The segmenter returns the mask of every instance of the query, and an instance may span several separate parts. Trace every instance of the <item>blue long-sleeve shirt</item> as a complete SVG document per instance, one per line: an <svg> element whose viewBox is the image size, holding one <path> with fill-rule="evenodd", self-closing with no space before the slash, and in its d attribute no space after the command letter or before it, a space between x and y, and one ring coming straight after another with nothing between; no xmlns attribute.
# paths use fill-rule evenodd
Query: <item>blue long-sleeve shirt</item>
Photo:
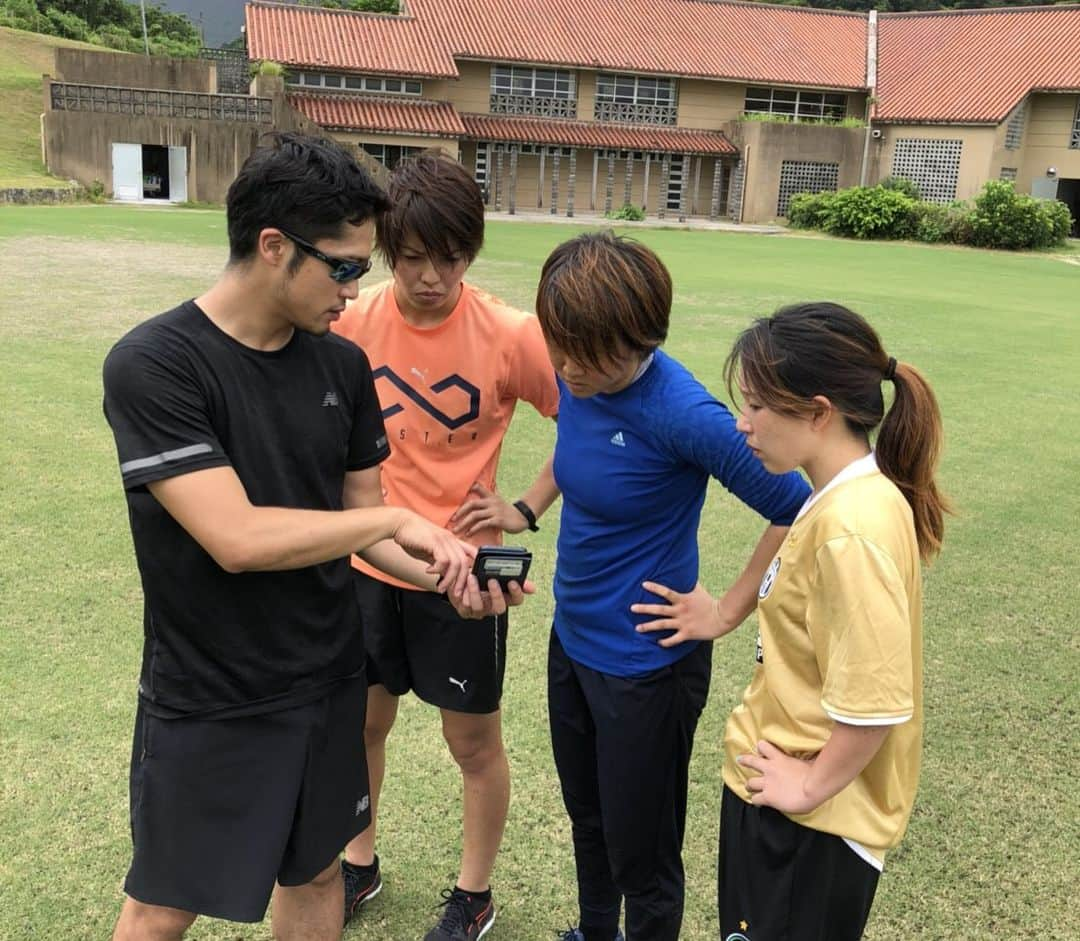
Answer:
<svg viewBox="0 0 1080 941"><path fill-rule="evenodd" d="M592 669L617 676L632 676L661 668L692 652L694 642L663 649L657 642L663 633L637 634L634 626L652 618L630 612L631 603L659 601L641 587L644 580L655 581L685 593L697 583L699 565L697 530L710 475L773 524L789 525L811 491L799 474L771 475L748 449L731 413L679 363L658 349L650 366L632 385L614 394L575 399L561 382L554 474L563 497L555 581L555 629L568 656Z"/></svg>

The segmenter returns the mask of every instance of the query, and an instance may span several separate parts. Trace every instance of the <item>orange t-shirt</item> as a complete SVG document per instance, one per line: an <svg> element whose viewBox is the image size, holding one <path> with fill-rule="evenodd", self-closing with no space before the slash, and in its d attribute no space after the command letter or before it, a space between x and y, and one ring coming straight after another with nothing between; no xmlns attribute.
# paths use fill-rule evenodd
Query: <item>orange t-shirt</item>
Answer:
<svg viewBox="0 0 1080 941"><path fill-rule="evenodd" d="M509 307L466 282L454 309L442 323L432 328L415 328L405 320L396 304L392 281L361 291L332 328L364 349L370 361L392 454L380 467L385 502L415 511L432 522L444 527L476 481L493 490L502 441L519 399L529 402L545 417L558 412L558 390L537 317ZM354 566L390 584L413 588L355 558ZM489 528L470 537L476 545L500 543L501 531Z"/></svg>

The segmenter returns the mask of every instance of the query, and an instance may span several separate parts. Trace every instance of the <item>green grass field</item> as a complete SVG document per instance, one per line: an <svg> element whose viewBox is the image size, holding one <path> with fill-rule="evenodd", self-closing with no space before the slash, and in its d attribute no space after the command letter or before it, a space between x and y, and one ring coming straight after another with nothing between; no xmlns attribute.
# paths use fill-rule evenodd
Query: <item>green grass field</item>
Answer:
<svg viewBox="0 0 1080 941"><path fill-rule="evenodd" d="M721 396L720 368L734 334L752 318L791 300L828 298L849 304L873 320L892 355L923 367L937 388L948 428L942 479L956 506L942 558L926 574L926 736L924 774L914 817L903 845L889 858L867 934L868 939L1076 939L1074 896L1080 876L1077 530L1080 510L1080 267L1061 258L781 236L640 230L672 269L677 293L669 349ZM0 210L0 387L3 391L0 586L4 643L0 649L0 939L103 938L111 929L129 856L126 779L141 637L141 599L111 436L101 414L100 362L111 344L130 326L205 287L225 262L224 220L219 213L90 206ZM510 824L493 881L501 912L492 941L540 940L573 921L576 911L570 840L547 741L544 676L555 524L554 512L527 542L535 551L540 595L514 617L504 708L514 787ZM387 888L346 937L412 941L430 926L438 893L456 874L458 782L432 710L406 699L393 736L379 841ZM696 739L685 856L688 876L686 939L714 939L715 851L723 723L752 672L753 623L717 645L711 698ZM575 229L564 225L493 223L472 279L520 306L530 306L542 258ZM734 577L760 524L715 487L701 529L704 581L715 589ZM551 444L551 424L522 409L504 451L501 487L513 495L526 485ZM270 928L205 921L188 934L195 939L267 939Z"/></svg>

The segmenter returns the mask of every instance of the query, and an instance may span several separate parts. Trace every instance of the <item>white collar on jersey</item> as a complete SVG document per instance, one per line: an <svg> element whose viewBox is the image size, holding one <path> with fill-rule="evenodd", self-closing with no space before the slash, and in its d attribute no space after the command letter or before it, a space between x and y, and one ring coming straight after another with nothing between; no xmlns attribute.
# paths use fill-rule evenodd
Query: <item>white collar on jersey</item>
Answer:
<svg viewBox="0 0 1080 941"><path fill-rule="evenodd" d="M634 383L643 376L654 360L655 352L651 352L640 364L632 378L628 386Z"/></svg>
<svg viewBox="0 0 1080 941"><path fill-rule="evenodd" d="M871 453L855 460L847 465L839 472L819 491L812 493L797 513L796 520L802 517L818 499L840 484L853 479L871 474L878 470L875 454L871 450Z"/></svg>

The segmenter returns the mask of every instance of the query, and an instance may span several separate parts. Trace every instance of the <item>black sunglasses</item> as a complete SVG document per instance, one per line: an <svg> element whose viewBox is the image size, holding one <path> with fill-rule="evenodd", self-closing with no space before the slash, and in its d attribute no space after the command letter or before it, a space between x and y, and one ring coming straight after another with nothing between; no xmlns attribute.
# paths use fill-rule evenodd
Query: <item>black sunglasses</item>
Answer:
<svg viewBox="0 0 1080 941"><path fill-rule="evenodd" d="M371 259L359 262L343 259L327 255L308 242L279 228L278 231L292 242L305 253L321 261L330 267L330 276L335 282L346 283L357 280L370 271L372 266Z"/></svg>

